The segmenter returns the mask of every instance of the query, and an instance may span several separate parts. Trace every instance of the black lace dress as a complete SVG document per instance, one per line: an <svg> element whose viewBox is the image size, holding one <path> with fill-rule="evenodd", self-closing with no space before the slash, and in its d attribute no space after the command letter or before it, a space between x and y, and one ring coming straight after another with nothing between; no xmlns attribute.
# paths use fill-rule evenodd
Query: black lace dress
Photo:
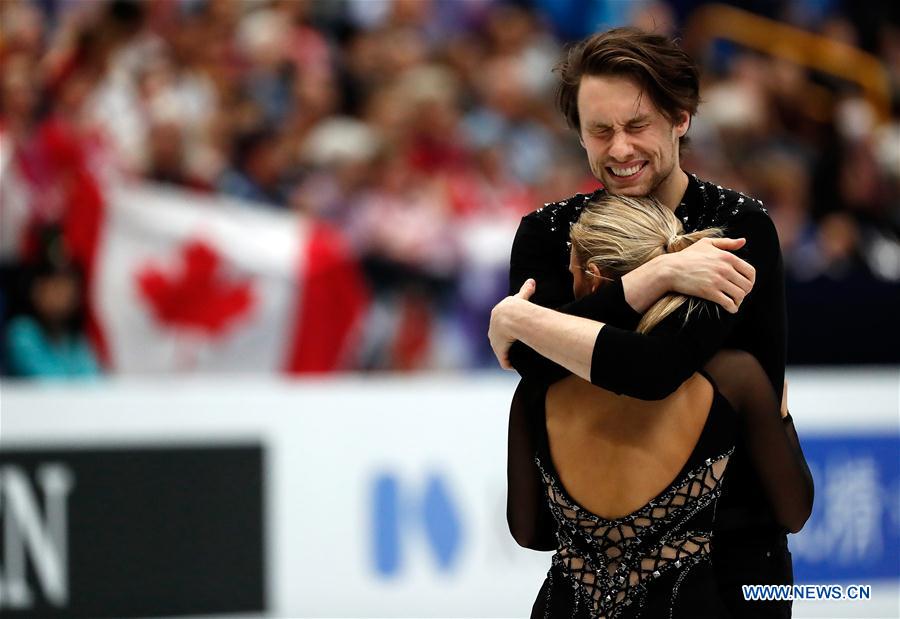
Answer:
<svg viewBox="0 0 900 619"><path fill-rule="evenodd" d="M728 351L718 354L702 373L713 386L713 399L700 436L684 466L665 489L639 509L622 518L607 520L583 508L565 491L550 456L543 405L549 383L528 382L516 392L510 426L509 494L508 513L510 528L519 543L530 548L555 549L549 572L532 609L532 618L609 618L726 619L730 616L717 591L713 557L716 502L727 477L726 471L739 432L753 426L748 448L770 462L761 473L771 498L782 503L774 511L790 523L789 528L799 528L810 512L812 500L812 482L791 424L786 432L768 378L750 354Z"/></svg>

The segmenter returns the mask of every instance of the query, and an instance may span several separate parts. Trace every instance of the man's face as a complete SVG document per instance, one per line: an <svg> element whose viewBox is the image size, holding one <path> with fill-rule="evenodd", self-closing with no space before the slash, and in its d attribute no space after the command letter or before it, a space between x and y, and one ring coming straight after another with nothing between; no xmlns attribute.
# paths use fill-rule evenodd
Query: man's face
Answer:
<svg viewBox="0 0 900 619"><path fill-rule="evenodd" d="M581 79L577 102L581 126L580 131L581 141L587 153L593 174L611 193L635 197L658 194L669 184L674 182L675 173L679 168L678 139L689 129L689 115L685 112L678 124L673 124L657 109L648 96L644 96L636 83L627 78L610 76L585 76Z"/></svg>

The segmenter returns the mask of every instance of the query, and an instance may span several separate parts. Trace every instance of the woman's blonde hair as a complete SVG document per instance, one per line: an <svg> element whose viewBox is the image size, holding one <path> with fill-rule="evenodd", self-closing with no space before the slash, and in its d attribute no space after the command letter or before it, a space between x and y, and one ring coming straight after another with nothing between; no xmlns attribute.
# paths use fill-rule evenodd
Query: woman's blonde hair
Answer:
<svg viewBox="0 0 900 619"><path fill-rule="evenodd" d="M571 226L570 237L577 261L585 268L594 263L603 276L617 279L659 255L680 251L702 238L722 236L721 228L711 228L687 234L673 212L653 197L637 198L607 194L590 202L582 211L578 221ZM703 302L699 299L671 292L657 301L643 316L637 328L637 332L646 333L688 301L688 309L684 320Z"/></svg>

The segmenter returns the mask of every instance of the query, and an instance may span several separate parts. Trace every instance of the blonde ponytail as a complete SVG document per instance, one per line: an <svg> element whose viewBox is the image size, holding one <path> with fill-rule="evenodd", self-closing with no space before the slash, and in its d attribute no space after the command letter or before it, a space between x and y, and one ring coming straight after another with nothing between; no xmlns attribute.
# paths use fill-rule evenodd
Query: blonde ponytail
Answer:
<svg viewBox="0 0 900 619"><path fill-rule="evenodd" d="M588 204L570 230L570 237L577 259L585 267L594 263L604 276L617 279L641 265L664 253L672 253L683 250L702 238L722 236L721 228L712 228L687 234L673 212L651 197L637 198L607 194ZM686 302L688 306L685 321L701 304L702 300L673 293L661 298L645 312L636 330L641 333L647 333Z"/></svg>

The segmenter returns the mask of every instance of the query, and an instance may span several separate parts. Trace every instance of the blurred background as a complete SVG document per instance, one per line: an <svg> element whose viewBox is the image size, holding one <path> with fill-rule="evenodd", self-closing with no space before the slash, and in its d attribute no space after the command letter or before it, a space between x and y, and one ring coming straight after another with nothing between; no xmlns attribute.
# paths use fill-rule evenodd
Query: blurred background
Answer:
<svg viewBox="0 0 900 619"><path fill-rule="evenodd" d="M898 616L900 500L900 371L900 4L841 0L757 0L746 2L575 0L1 0L0 5L0 368L1 372L0 515L10 532L0 550L0 612L24 616L137 616L243 612L286 616L518 616L527 614L550 557L516 548L503 523L506 408L516 380L498 368L486 338L490 308L506 294L510 245L521 216L545 203L595 189L583 152L554 106L554 66L566 44L603 28L630 24L677 37L702 67L701 105L682 164L686 170L763 200L778 229L786 264L791 408L817 476L817 513L792 545L798 582L877 582L880 602L798 605L798 616Z"/></svg>

